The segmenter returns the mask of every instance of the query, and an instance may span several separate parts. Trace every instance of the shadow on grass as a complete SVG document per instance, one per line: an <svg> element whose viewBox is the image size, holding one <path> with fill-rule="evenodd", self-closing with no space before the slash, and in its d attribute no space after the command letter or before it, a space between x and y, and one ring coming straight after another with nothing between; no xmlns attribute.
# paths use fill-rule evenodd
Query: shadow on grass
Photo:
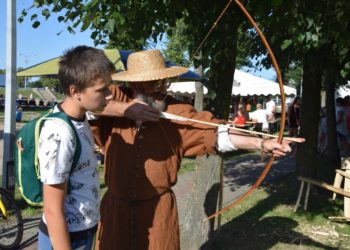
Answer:
<svg viewBox="0 0 350 250"><path fill-rule="evenodd" d="M284 249L339 249L334 247L326 245L316 241L307 235L299 232L295 229L299 224L300 218L306 222L312 220L316 217L322 216L326 217L339 213L340 207L330 204L324 196L318 194L317 201L310 204L309 211L301 214L291 212L293 206L295 202L297 191L299 185L294 176L290 175L278 184L265 187L265 191L268 193L268 197L259 201L254 206L254 201L250 202L252 207L236 217L232 216L232 210L224 217L228 218L233 218L221 227L222 228L211 233L212 236L210 242L205 243L200 249L208 249L208 245L213 249L237 249L250 250L269 249L273 247L277 244L284 245ZM279 205L287 205L286 211L275 211ZM312 200L316 197L310 197ZM289 214L283 215L284 212Z"/></svg>

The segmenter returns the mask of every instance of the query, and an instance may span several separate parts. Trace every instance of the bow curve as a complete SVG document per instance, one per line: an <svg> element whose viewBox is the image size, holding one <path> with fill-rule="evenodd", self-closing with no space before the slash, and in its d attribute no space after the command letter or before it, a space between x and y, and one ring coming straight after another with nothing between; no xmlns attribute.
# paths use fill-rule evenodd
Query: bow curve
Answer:
<svg viewBox="0 0 350 250"><path fill-rule="evenodd" d="M235 0L236 5L239 7L258 33L260 38L267 50L271 60L277 76L279 85L282 105L282 111L280 123L280 128L277 141L281 144L283 139L283 135L285 124L285 118L286 114L285 105L285 96L282 79L281 75L280 70L275 57L265 37L260 29L251 16L239 0ZM251 188L245 193L236 200L222 209L204 219L206 221L218 216L223 213L228 211L240 203L256 190L261 183L264 179L269 171L275 158L272 154L270 158L265 166L263 171L257 180ZM226 11L227 7L233 0L230 0L228 4L225 8L223 12L220 16Z"/></svg>

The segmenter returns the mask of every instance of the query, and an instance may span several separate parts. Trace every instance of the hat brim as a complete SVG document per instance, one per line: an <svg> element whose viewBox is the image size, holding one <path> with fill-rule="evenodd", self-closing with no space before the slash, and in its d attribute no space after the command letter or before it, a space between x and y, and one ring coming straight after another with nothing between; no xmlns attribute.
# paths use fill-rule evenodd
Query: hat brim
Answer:
<svg viewBox="0 0 350 250"><path fill-rule="evenodd" d="M185 73L189 71L189 69L184 67L178 66L173 66L171 67L165 68L163 69L144 72L139 73L141 72L136 73L130 72L128 70L116 73L112 75L112 79L116 81L131 82L140 82L158 80L175 77Z"/></svg>

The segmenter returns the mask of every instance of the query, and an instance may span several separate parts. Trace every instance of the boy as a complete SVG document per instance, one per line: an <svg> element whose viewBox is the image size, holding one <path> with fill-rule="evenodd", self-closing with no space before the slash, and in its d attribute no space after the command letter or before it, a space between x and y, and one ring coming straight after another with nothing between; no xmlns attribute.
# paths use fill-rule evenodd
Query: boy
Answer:
<svg viewBox="0 0 350 250"><path fill-rule="evenodd" d="M86 111L98 112L102 111L106 105L110 96L109 86L111 82L111 74L116 69L101 50L84 46L79 46L65 52L59 63L59 81L66 97L64 101L56 106L53 112L65 112L73 123L81 144L81 152L80 157L74 170L70 172L76 146L73 132L68 124L61 120L49 120L45 122L40 134L39 142L38 155L43 186L43 197L44 201L43 216L39 226L39 249L91 249L99 218L99 183L96 158L94 152L94 143L91 130L85 116ZM68 182L71 191L67 194Z"/></svg>

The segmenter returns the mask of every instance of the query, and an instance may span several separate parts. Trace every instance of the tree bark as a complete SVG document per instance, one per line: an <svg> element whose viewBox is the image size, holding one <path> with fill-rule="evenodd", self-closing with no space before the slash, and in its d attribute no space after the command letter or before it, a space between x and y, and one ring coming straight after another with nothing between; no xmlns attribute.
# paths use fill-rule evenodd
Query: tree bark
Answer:
<svg viewBox="0 0 350 250"><path fill-rule="evenodd" d="M203 86L202 82L195 82L195 99L194 106L197 111L203 111L203 98L204 100ZM203 79L203 67L204 66L200 65L196 68L195 67L195 72L201 76ZM202 53L200 50L200 53L197 59L200 60L202 59Z"/></svg>
<svg viewBox="0 0 350 250"><path fill-rule="evenodd" d="M329 162L333 164L334 166L331 170L333 175L336 167L336 166L340 166L340 158L337 140L336 128L335 101L335 85L334 78L332 78L330 73L325 73L326 93L326 108L327 130L327 155Z"/></svg>
<svg viewBox="0 0 350 250"><path fill-rule="evenodd" d="M188 205L186 209L184 222L180 227L180 231L181 249L191 250L206 249L211 249L211 245L210 236L213 232L215 228L215 219L203 222L203 219L212 214L216 211L219 197L221 168L222 162L222 157L215 155L217 156L203 156L197 157L195 165L196 166L194 179L193 183L194 187Z"/></svg>
<svg viewBox="0 0 350 250"><path fill-rule="evenodd" d="M300 136L307 140L303 143L297 145L296 165L297 174L307 177L315 177L316 173L316 158L318 138L319 115L320 107L320 97L322 74L322 66L321 64L322 60L320 51L315 50L311 50L306 53L303 62L303 87L301 111L301 119Z"/></svg>

